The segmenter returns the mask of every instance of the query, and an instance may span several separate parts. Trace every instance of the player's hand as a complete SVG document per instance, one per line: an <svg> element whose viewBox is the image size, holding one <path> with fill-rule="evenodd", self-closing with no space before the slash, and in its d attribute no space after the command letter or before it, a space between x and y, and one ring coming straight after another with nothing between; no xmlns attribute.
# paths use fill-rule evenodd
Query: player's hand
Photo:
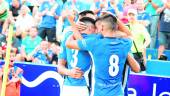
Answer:
<svg viewBox="0 0 170 96"><path fill-rule="evenodd" d="M82 31L86 29L87 27L87 25L86 24L82 22L78 22L75 27L75 29L81 32Z"/></svg>
<svg viewBox="0 0 170 96"><path fill-rule="evenodd" d="M128 37L127 34L124 33L120 31L116 31L115 36L115 37L126 38Z"/></svg>
<svg viewBox="0 0 170 96"><path fill-rule="evenodd" d="M19 81L20 81L20 79L14 76L13 78L12 76L11 82L15 83Z"/></svg>
<svg viewBox="0 0 170 96"><path fill-rule="evenodd" d="M35 63L39 62L39 59L35 58L34 59L33 57L32 62Z"/></svg>
<svg viewBox="0 0 170 96"><path fill-rule="evenodd" d="M152 1L153 0L149 0L147 1L151 3Z"/></svg>
<svg viewBox="0 0 170 96"><path fill-rule="evenodd" d="M163 11L162 8L158 8L156 11L157 13L161 13Z"/></svg>
<svg viewBox="0 0 170 96"><path fill-rule="evenodd" d="M74 68L68 71L70 72L68 73L70 77L75 78L77 79L82 77L83 75L83 73L80 68L76 67Z"/></svg>
<svg viewBox="0 0 170 96"><path fill-rule="evenodd" d="M31 54L28 54L27 58L25 59L29 60L32 60L33 58Z"/></svg>

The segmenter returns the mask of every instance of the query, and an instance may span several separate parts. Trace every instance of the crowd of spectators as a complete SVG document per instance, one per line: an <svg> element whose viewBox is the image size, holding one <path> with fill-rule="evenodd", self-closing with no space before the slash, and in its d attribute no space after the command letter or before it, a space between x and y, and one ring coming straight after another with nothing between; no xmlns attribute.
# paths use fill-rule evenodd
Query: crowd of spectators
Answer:
<svg viewBox="0 0 170 96"><path fill-rule="evenodd" d="M5 52L7 43L8 31L10 25L12 25L14 29L12 43L12 47L17 54L16 59L19 61L23 61L47 64L57 64L57 55L60 51L59 47L61 39L64 34L64 31L71 25L69 21L68 16L74 18L74 20L77 20L78 13L82 12L84 10L91 10L97 15L95 16L100 16L104 11L108 11L115 15L125 23L129 27L132 32L134 36L134 41L138 50L145 56L146 48L154 48L152 49L158 48L159 51L158 58L159 59L163 53L164 50L170 48L170 0L0 0L0 58L3 59ZM133 45L132 51L135 53L137 51Z"/></svg>

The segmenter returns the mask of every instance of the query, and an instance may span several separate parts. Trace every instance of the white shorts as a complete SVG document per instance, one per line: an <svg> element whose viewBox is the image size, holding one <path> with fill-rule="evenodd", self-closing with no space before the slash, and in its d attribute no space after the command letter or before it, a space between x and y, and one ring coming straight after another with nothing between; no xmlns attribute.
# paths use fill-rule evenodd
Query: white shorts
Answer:
<svg viewBox="0 0 170 96"><path fill-rule="evenodd" d="M89 92L87 86L68 86L64 85L61 93L61 96L89 96Z"/></svg>

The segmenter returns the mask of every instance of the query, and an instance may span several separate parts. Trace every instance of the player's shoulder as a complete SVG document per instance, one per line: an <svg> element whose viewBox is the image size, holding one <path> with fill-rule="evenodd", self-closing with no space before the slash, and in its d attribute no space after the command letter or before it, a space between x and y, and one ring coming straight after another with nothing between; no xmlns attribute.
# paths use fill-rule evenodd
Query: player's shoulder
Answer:
<svg viewBox="0 0 170 96"><path fill-rule="evenodd" d="M120 40L125 41L132 41L132 39L130 38L119 38Z"/></svg>
<svg viewBox="0 0 170 96"><path fill-rule="evenodd" d="M81 34L83 37L83 38L87 39L88 38L94 38L98 37L98 34L83 34L85 33Z"/></svg>
<svg viewBox="0 0 170 96"><path fill-rule="evenodd" d="M94 37L87 37L81 40L78 40L78 44L80 48L84 48L93 49L95 45L97 45L99 41L98 38Z"/></svg>
<svg viewBox="0 0 170 96"><path fill-rule="evenodd" d="M119 38L119 41L124 44L128 44L126 43L131 44L133 42L131 38Z"/></svg>
<svg viewBox="0 0 170 96"><path fill-rule="evenodd" d="M98 33L94 33L96 34L91 34L91 36L96 38L101 39L103 38L103 35Z"/></svg>

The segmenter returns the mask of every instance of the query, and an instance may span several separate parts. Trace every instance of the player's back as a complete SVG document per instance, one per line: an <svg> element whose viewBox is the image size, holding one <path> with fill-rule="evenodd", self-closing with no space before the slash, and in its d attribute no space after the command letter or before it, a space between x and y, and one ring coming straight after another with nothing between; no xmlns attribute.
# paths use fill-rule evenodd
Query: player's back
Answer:
<svg viewBox="0 0 170 96"><path fill-rule="evenodd" d="M92 63L91 57L88 51L82 50L75 50L73 49L71 50L78 51L77 58L78 60L76 66L77 67L81 68L82 71L85 72L89 69ZM83 33L81 34L84 39L97 38L101 38L101 36L96 34L87 34ZM74 59L75 55L76 54L71 55L73 56L72 60L76 59L75 58Z"/></svg>
<svg viewBox="0 0 170 96"><path fill-rule="evenodd" d="M123 96L122 81L122 74L124 65L127 55L130 50L131 46L131 40L127 39L117 38L108 37L106 38L100 39L96 39L96 41L94 41L94 45L91 51L94 64L93 72L94 74L94 81L92 85L93 85L92 96Z"/></svg>
<svg viewBox="0 0 170 96"><path fill-rule="evenodd" d="M92 62L90 55L88 51L81 50L77 50L71 49L75 51L72 55L73 56L72 61L76 61L75 58L76 60L77 58L77 62L73 62L77 65L73 65L80 68L81 68L82 71L85 72L89 69L91 65L91 60ZM89 38L93 37L93 35L83 34L81 34L83 38ZM77 54L74 53L77 52Z"/></svg>
<svg viewBox="0 0 170 96"><path fill-rule="evenodd" d="M69 69L73 69L71 68L77 67L81 69L84 73L87 72L87 69L88 71L91 65L91 58L88 52L88 51L75 50L73 49L66 48L65 44L67 39L72 33L73 32L70 32L66 33L64 41L61 43L65 43L61 45L64 47L62 48L66 55L65 58L67 61L67 68ZM70 86L87 86L87 80L86 82L84 75L82 78L76 79L69 76L66 76L65 79L64 84ZM90 37L90 36L86 34L82 34L83 38L87 38ZM62 53L61 56L62 58ZM63 53L64 55L64 52Z"/></svg>

